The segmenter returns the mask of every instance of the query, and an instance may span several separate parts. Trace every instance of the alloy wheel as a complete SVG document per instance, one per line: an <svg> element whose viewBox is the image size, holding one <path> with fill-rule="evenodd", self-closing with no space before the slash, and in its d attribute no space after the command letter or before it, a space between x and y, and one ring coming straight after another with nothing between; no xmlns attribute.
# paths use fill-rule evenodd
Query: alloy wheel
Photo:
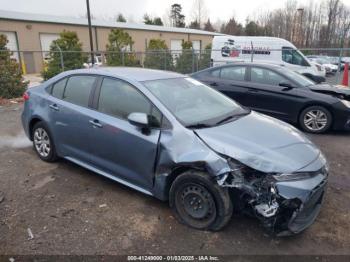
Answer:
<svg viewBox="0 0 350 262"><path fill-rule="evenodd" d="M45 129L41 128L37 128L34 133L34 143L36 151L40 154L39 155L45 158L49 156L51 150L51 146L49 137Z"/></svg>
<svg viewBox="0 0 350 262"><path fill-rule="evenodd" d="M321 110L309 110L304 116L304 123L307 128L312 131L318 131L322 130L327 126L328 122L328 118L326 113Z"/></svg>

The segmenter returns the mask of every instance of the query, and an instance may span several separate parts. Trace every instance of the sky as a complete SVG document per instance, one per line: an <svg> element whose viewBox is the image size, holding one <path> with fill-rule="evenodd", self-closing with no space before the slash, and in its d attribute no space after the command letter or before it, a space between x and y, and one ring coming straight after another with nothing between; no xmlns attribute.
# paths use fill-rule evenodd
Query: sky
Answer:
<svg viewBox="0 0 350 262"><path fill-rule="evenodd" d="M178 3L182 5L184 15L185 13L187 23L191 20L192 8L195 0L90 0L91 12L95 18L108 20L112 19L120 12L127 18L128 22L142 22L142 18L145 13L155 16L159 16L164 20L165 14L173 3ZM244 24L247 17L255 17L257 13L282 7L287 0L204 0L207 11L207 15L214 23L219 20L223 21L228 19L234 15L235 19ZM77 17L86 14L86 0L0 0L0 9L32 13L47 14L63 16L70 16ZM300 4L307 4L310 0L298 0ZM346 5L350 6L350 0L342 0Z"/></svg>

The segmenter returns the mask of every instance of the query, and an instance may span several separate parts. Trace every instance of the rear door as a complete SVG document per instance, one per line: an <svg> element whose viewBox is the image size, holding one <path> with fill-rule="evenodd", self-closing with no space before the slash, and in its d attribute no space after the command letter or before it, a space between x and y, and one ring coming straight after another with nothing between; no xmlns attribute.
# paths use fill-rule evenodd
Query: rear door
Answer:
<svg viewBox="0 0 350 262"><path fill-rule="evenodd" d="M246 80L247 80L247 67L238 65L236 66L229 66L223 67L209 71L204 75L199 77L198 79L203 82L212 87L223 93L236 101L244 105L246 104L245 98L245 94L249 84Z"/></svg>
<svg viewBox="0 0 350 262"><path fill-rule="evenodd" d="M154 116L157 122L161 122L161 114L143 94L138 89L127 82L119 79L106 77L102 81L97 93L95 104L96 109L91 116L90 120L94 127L92 131L93 141L93 147L92 160L94 165L98 168L116 177L118 177L135 185L150 190L153 184L154 172L154 166L157 153L157 149L160 132L160 128L152 128L149 133L145 133L141 129L130 124L127 119L129 114L135 112L139 112Z"/></svg>
<svg viewBox="0 0 350 262"><path fill-rule="evenodd" d="M92 94L97 77L90 75L75 75L63 79L55 83L52 87L48 110L50 115L52 130L58 152L61 156L70 157L88 163L90 162L91 144L93 138L91 135L91 124L89 123L90 117L93 111L89 106L91 103Z"/></svg>
<svg viewBox="0 0 350 262"><path fill-rule="evenodd" d="M283 76L275 71L270 70L270 69L252 66L249 71L250 73L250 80L251 84L246 93L247 105L253 109L272 116L288 121L295 121L295 120L299 106L296 105L300 103L304 100L300 95L297 87L291 88L284 87L279 85L281 83L287 83L293 86L293 83Z"/></svg>

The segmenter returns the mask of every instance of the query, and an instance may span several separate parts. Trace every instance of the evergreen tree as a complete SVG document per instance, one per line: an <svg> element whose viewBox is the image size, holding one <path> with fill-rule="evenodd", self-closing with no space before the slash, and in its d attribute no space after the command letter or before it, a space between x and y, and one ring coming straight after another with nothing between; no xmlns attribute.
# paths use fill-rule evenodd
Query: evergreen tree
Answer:
<svg viewBox="0 0 350 262"><path fill-rule="evenodd" d="M50 57L47 68L42 72L42 77L46 80L58 74L63 71L63 65L65 70L71 70L76 69L83 68L83 64L87 62L87 55L82 52L82 43L80 42L76 32L68 31L62 31L58 39L53 41L50 46ZM61 54L63 59L63 64L62 66L61 59Z"/></svg>
<svg viewBox="0 0 350 262"><path fill-rule="evenodd" d="M215 32L215 30L213 26L210 21L210 19L208 19L204 26L204 30L206 31Z"/></svg>
<svg viewBox="0 0 350 262"><path fill-rule="evenodd" d="M238 24L233 16L229 21L221 26L221 33L227 34L230 35L243 35L243 27L239 22Z"/></svg>
<svg viewBox="0 0 350 262"><path fill-rule="evenodd" d="M118 22L127 22L126 18L120 13L119 13L116 20Z"/></svg>
<svg viewBox="0 0 350 262"><path fill-rule="evenodd" d="M171 6L170 17L172 22L172 26L177 27L185 27L185 16L180 12L182 12L182 8L180 4L176 4L176 3Z"/></svg>
<svg viewBox="0 0 350 262"><path fill-rule="evenodd" d="M11 58L12 52L6 48L8 41L6 36L0 33L0 93L0 98L14 98L19 97L23 94L26 89L28 83L23 81L22 73L20 69L19 70L19 65L15 59Z"/></svg>
<svg viewBox="0 0 350 262"><path fill-rule="evenodd" d="M106 56L107 64L111 66L139 66L139 61L137 61L135 53L129 51L128 49L132 50L131 49L134 42L129 34L121 29L112 29L108 37L109 42L106 46L107 53Z"/></svg>
<svg viewBox="0 0 350 262"><path fill-rule="evenodd" d="M192 21L189 26L189 28L194 29L201 29L200 26L199 22L196 20L194 21Z"/></svg>
<svg viewBox="0 0 350 262"><path fill-rule="evenodd" d="M200 70L208 68L211 66L211 54L212 44L209 44L205 46L205 49L201 51L200 57L198 63L198 70Z"/></svg>
<svg viewBox="0 0 350 262"><path fill-rule="evenodd" d="M151 39L148 46L146 50L146 58L145 56L144 66L147 68L159 69L168 70L172 70L173 68L173 63L172 56L164 40L158 39Z"/></svg>
<svg viewBox="0 0 350 262"><path fill-rule="evenodd" d="M246 24L245 29L245 34L248 36L260 36L264 35L264 28L259 26L258 24L253 21L250 21L250 22Z"/></svg>
<svg viewBox="0 0 350 262"><path fill-rule="evenodd" d="M146 13L143 17L144 21L144 24L153 25L153 21L151 17L147 14Z"/></svg>
<svg viewBox="0 0 350 262"><path fill-rule="evenodd" d="M160 17L156 17L152 19L148 14L145 14L143 18L144 20L144 24L153 25L163 26L163 23Z"/></svg>
<svg viewBox="0 0 350 262"><path fill-rule="evenodd" d="M192 48L192 43L189 41L184 41L182 44L182 52L176 60L176 71L185 74L190 73L193 71L194 61L194 54Z"/></svg>

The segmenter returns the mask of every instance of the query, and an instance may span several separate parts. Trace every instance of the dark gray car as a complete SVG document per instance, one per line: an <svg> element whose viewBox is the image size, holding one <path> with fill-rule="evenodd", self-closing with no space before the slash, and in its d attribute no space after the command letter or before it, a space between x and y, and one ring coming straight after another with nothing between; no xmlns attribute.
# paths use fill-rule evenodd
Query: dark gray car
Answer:
<svg viewBox="0 0 350 262"><path fill-rule="evenodd" d="M312 224L319 212L323 197L328 173L326 160L318 148L296 129L288 124L245 108L213 89L189 77L169 72L131 68L101 68L65 72L30 90L24 95L25 103L22 119L24 130L33 143L35 151L42 160L50 162L62 157L104 176L169 203L179 221L198 229L220 230L230 220L233 210L246 212L260 219L269 231L282 235L300 232Z"/></svg>

